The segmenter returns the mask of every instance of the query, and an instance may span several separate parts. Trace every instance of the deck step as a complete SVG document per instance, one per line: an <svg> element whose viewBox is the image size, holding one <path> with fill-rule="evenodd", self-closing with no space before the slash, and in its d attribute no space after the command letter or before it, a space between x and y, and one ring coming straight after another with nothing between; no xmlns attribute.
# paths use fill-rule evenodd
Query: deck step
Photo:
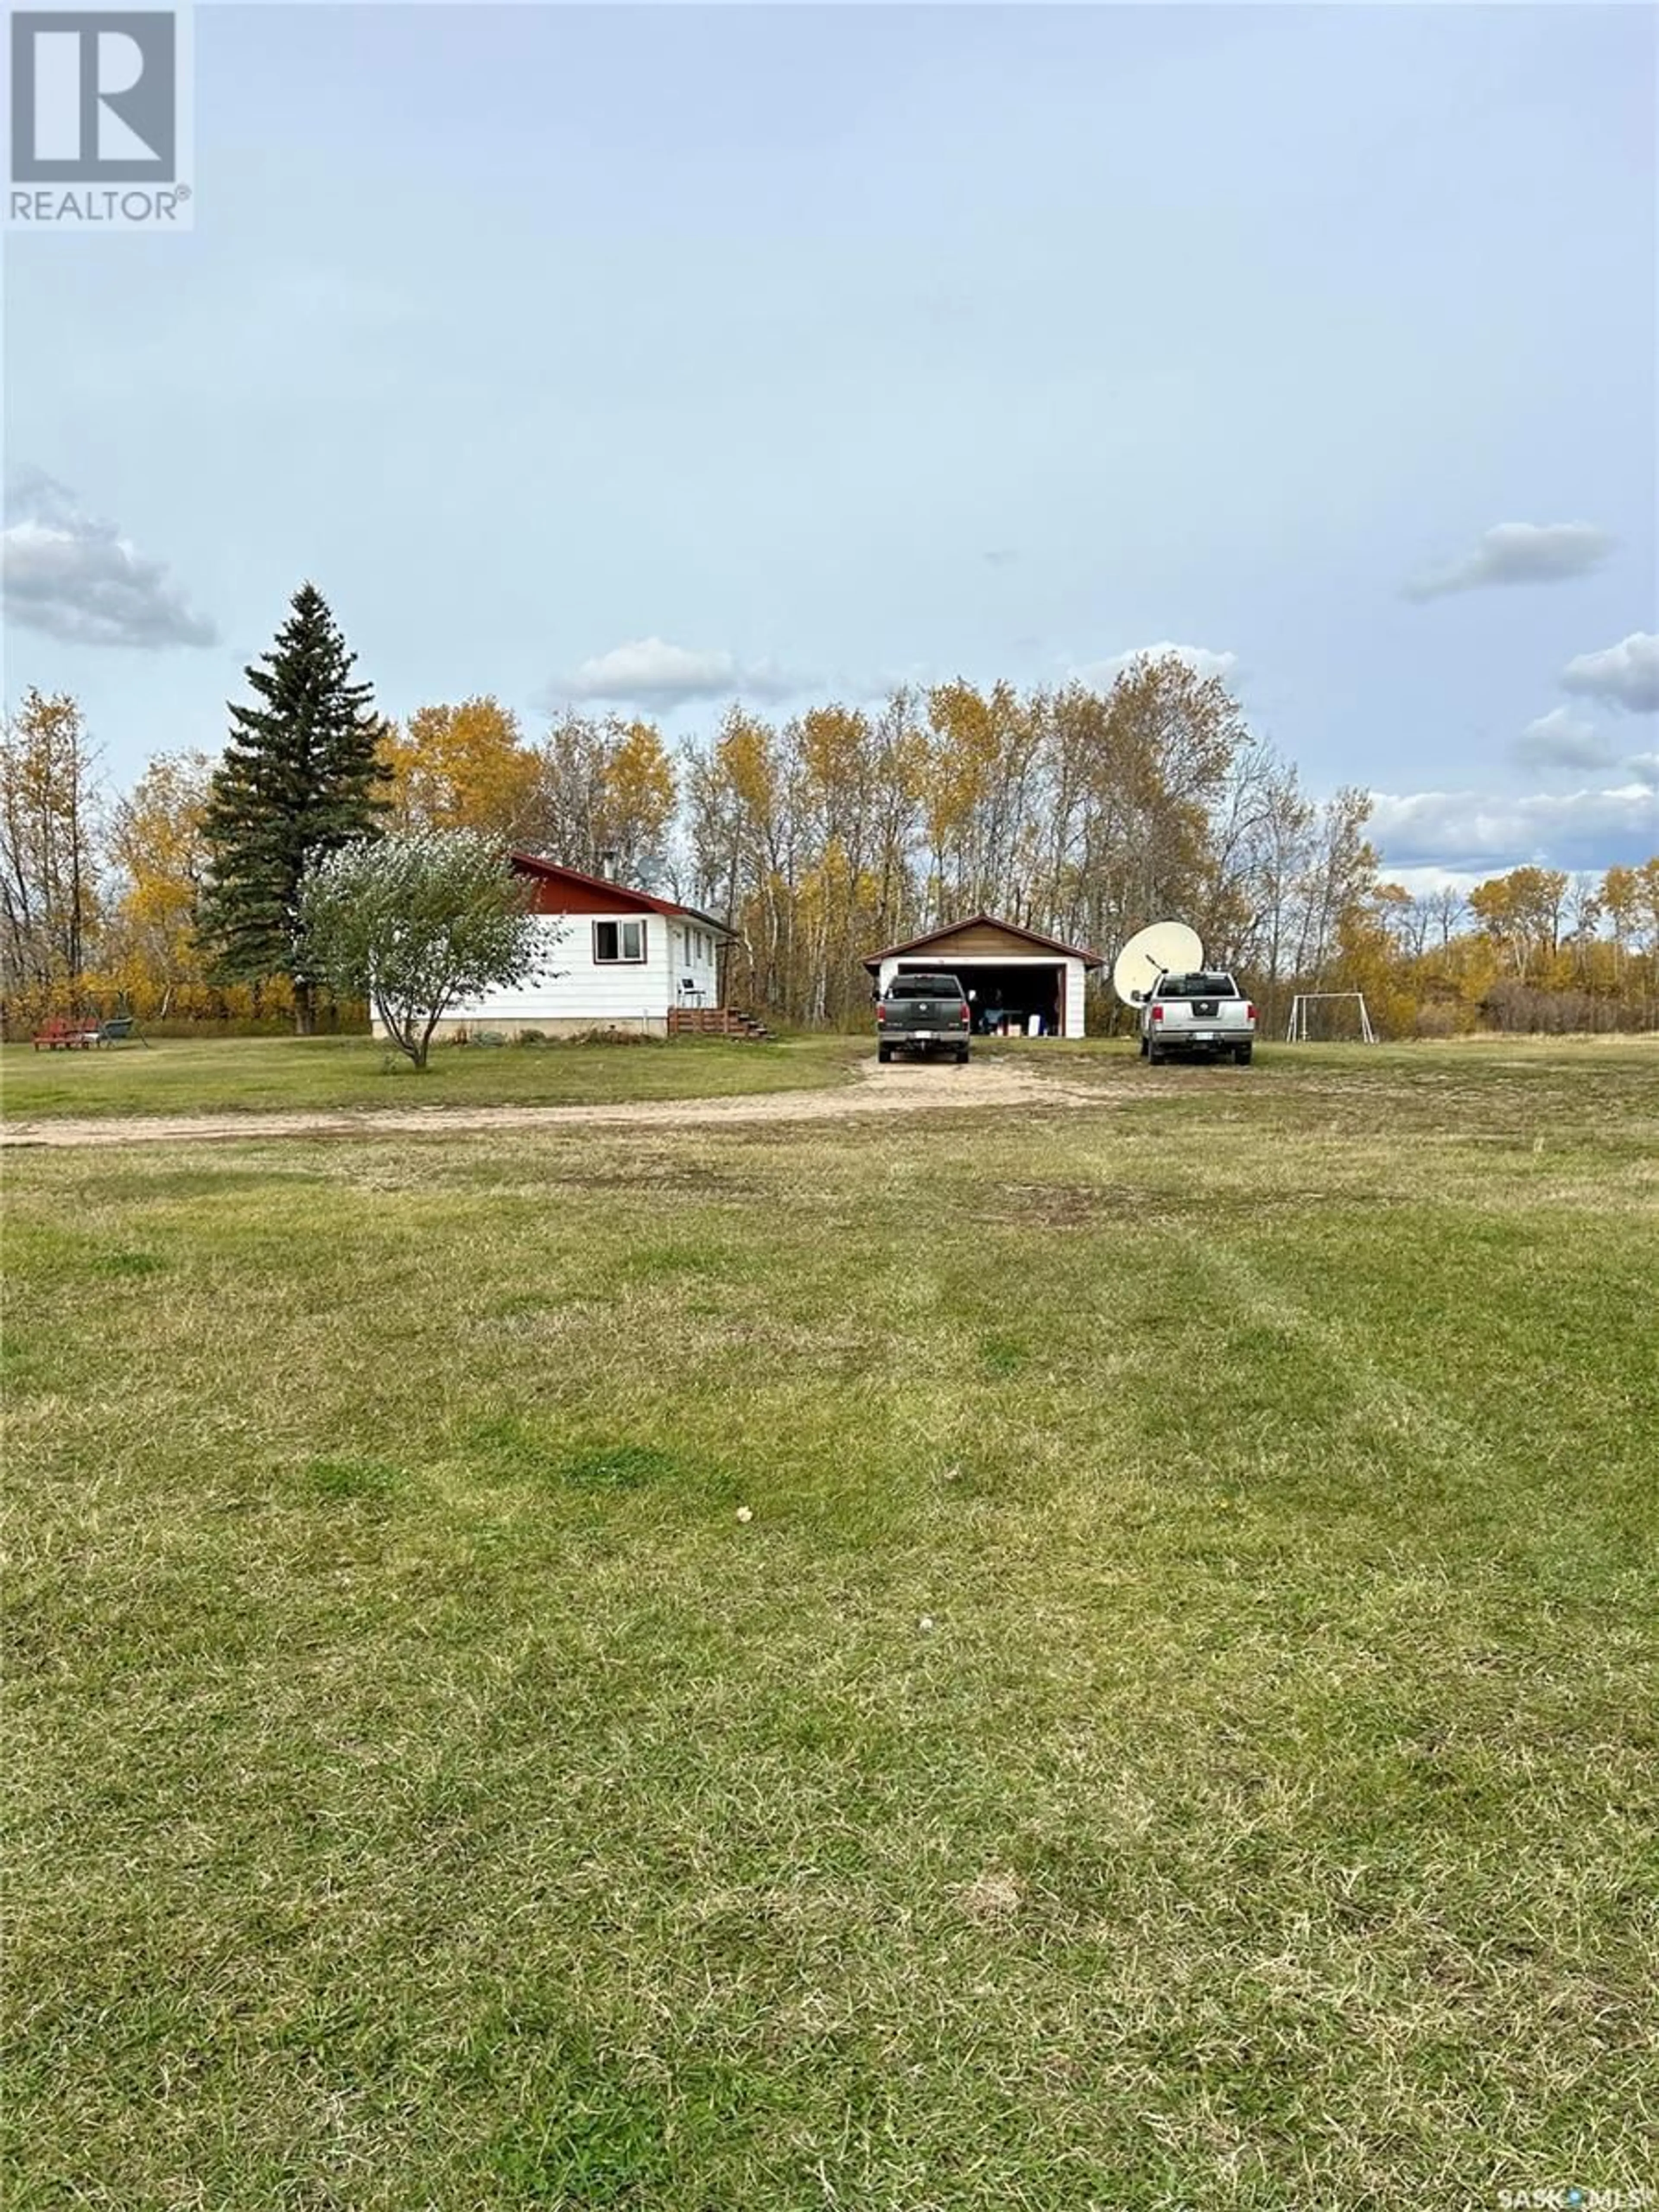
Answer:
<svg viewBox="0 0 1659 2212"><path fill-rule="evenodd" d="M712 1008L673 1008L667 1013L669 1036L715 1036L752 1041L771 1041L773 1033L757 1017L738 1009L719 1007Z"/></svg>

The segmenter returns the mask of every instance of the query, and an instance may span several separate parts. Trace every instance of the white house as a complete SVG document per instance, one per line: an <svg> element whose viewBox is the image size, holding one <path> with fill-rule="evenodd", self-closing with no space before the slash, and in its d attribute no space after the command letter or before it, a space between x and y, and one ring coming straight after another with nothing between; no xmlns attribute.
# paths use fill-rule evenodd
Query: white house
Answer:
<svg viewBox="0 0 1659 2212"><path fill-rule="evenodd" d="M1007 921L981 914L870 956L862 963L884 993L896 975L908 972L945 972L956 975L972 1001L975 1032L1079 1037L1085 1034L1085 985L1088 973L1104 965L1100 956L1085 947L1071 945Z"/></svg>
<svg viewBox="0 0 1659 2212"><path fill-rule="evenodd" d="M553 1037L607 1031L664 1036L673 1028L720 1028L719 950L733 934L726 925L695 909L526 854L514 853L510 865L532 885L532 906L546 942L546 973L517 988L493 991L478 1002L454 1006L435 1034L441 1038L487 1029L508 1036L532 1030Z"/></svg>

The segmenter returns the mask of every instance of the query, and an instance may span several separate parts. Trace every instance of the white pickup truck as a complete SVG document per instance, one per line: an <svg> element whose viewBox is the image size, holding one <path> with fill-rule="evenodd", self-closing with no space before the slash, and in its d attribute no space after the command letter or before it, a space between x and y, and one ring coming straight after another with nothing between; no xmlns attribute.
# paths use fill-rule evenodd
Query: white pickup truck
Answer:
<svg viewBox="0 0 1659 2212"><path fill-rule="evenodd" d="M1139 1019L1140 1054L1153 1065L1178 1055L1231 1057L1238 1066L1250 1063L1256 1026L1256 1008L1239 992L1233 977L1222 970L1162 976L1141 1006Z"/></svg>

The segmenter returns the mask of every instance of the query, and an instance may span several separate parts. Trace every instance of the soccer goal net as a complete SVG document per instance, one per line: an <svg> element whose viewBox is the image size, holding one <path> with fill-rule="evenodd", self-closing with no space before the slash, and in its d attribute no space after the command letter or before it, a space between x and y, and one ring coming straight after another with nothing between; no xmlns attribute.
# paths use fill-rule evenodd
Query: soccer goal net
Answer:
<svg viewBox="0 0 1659 2212"><path fill-rule="evenodd" d="M1298 994L1292 999L1286 1042L1356 1041L1374 1043L1376 1040L1362 992Z"/></svg>

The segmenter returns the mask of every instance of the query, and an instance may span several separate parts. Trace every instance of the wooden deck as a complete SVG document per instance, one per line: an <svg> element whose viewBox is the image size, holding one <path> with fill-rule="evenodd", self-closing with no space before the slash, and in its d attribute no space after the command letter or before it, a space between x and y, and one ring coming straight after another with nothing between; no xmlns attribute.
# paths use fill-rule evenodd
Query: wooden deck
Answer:
<svg viewBox="0 0 1659 2212"><path fill-rule="evenodd" d="M769 1041L773 1034L757 1018L732 1008L675 1008L668 1011L668 1036L722 1036L750 1041Z"/></svg>

